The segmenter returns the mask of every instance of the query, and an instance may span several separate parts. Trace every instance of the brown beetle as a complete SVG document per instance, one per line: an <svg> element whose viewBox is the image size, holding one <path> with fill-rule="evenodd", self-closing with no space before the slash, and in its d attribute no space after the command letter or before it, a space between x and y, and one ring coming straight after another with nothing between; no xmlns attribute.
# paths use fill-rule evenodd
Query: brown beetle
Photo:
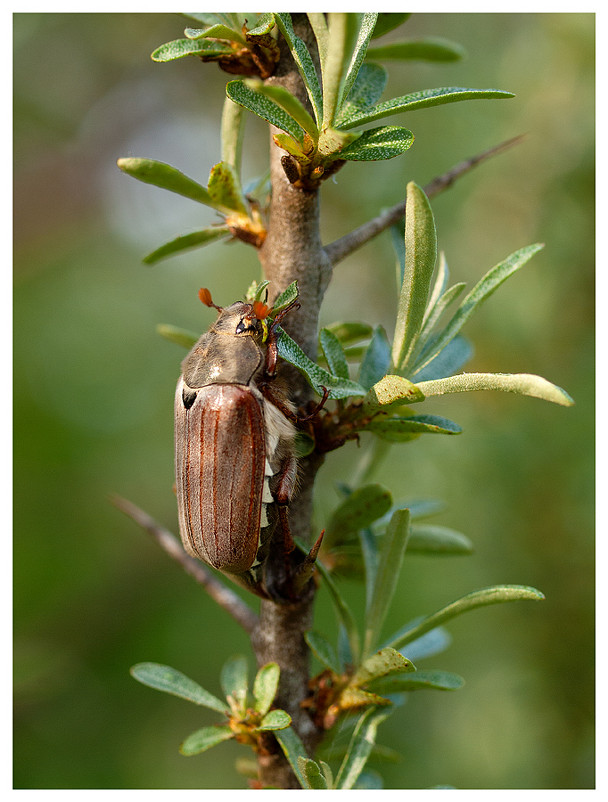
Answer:
<svg viewBox="0 0 608 802"><path fill-rule="evenodd" d="M297 474L297 463L294 454L295 410L283 391L271 384L277 371L277 328L281 320L297 304L294 300L268 323L269 308L259 301L252 303L236 302L225 308L214 305L208 290L201 290L199 296L204 303L219 310L218 318L194 346L184 361L175 396L175 463L180 533L185 550L191 555L236 578L259 595L268 596L268 590L264 586L263 567L278 519L283 529L281 543L286 554L293 549L285 509L294 492Z"/></svg>

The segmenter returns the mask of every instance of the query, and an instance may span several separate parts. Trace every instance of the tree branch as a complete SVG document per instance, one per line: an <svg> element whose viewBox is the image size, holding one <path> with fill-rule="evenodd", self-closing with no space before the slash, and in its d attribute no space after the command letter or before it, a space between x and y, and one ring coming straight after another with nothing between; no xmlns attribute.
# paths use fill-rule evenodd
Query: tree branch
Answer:
<svg viewBox="0 0 608 802"><path fill-rule="evenodd" d="M202 585L211 597L227 612L251 635L255 630L258 624L258 617L248 605L235 593L214 576L202 563L188 555L183 549L180 542L172 533L157 522L144 511L131 502L121 497L115 495L110 498L114 505L149 533L166 552L191 576Z"/></svg>
<svg viewBox="0 0 608 802"><path fill-rule="evenodd" d="M342 260L386 229L403 218L405 211L405 203L401 201L371 220L324 247L325 252L333 266ZM425 194L430 198L449 188L455 181L480 163L508 149L521 141L525 135L520 135L459 163L442 175L434 179L424 187Z"/></svg>

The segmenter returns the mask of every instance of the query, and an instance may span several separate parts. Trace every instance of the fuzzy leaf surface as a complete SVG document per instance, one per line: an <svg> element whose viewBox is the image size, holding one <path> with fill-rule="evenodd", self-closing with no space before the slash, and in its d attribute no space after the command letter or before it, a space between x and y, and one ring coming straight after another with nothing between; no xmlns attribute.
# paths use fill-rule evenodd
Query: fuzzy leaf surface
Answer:
<svg viewBox="0 0 608 802"><path fill-rule="evenodd" d="M474 550L471 541L463 534L457 531L443 526L427 524L413 524L408 546L408 553L457 555L462 554L470 554Z"/></svg>
<svg viewBox="0 0 608 802"><path fill-rule="evenodd" d="M430 689L435 690L450 691L457 690L464 686L465 682L463 678L457 674L443 670L423 669L414 673L383 679L373 683L374 690L382 694L388 694Z"/></svg>
<svg viewBox="0 0 608 802"><path fill-rule="evenodd" d="M207 691L194 681L174 668L165 665L147 662L134 665L130 670L131 675L142 684L179 697L196 704L203 706L221 713L225 713L227 709L227 704Z"/></svg>
<svg viewBox="0 0 608 802"><path fill-rule="evenodd" d="M563 389L543 378L532 374L506 374L465 373L431 381L420 382L417 386L427 396L441 395L449 393L465 392L483 390L495 390L529 396L537 398L564 406L570 406L574 404L573 400Z"/></svg>
<svg viewBox="0 0 608 802"><path fill-rule="evenodd" d="M477 90L460 87L442 87L440 88L419 91L380 103L369 109L355 114L340 124L342 128L347 129L365 124L392 115L413 110L467 100L484 99L506 99L514 96L513 93L492 89Z"/></svg>
<svg viewBox="0 0 608 802"><path fill-rule="evenodd" d="M244 714L246 708L248 685L248 670L247 661L245 657L241 655L234 655L227 660L222 667L220 674L220 681L224 694L228 697L232 697L236 703L238 712Z"/></svg>
<svg viewBox="0 0 608 802"><path fill-rule="evenodd" d="M144 257L143 262L147 264L154 264L166 258L190 249L203 246L226 238L231 235L230 229L226 226L212 226L196 232L180 236L166 243Z"/></svg>
<svg viewBox="0 0 608 802"><path fill-rule="evenodd" d="M390 492L380 484L369 484L355 490L334 510L326 529L326 536L330 544L336 539L340 542L359 530L365 528L388 512L392 504L392 497Z"/></svg>
<svg viewBox="0 0 608 802"><path fill-rule="evenodd" d="M118 159L117 165L125 173L141 181L173 192L203 204L216 207L206 188L174 167L165 163L151 159L130 157Z"/></svg>
<svg viewBox="0 0 608 802"><path fill-rule="evenodd" d="M156 62L167 62L188 56L197 56L212 59L219 58L222 56L230 55L234 52L230 46L221 42L206 39L194 40L186 38L172 41L162 45L153 51L151 55L151 59Z"/></svg>
<svg viewBox="0 0 608 802"><path fill-rule="evenodd" d="M319 337L320 343L328 366L332 374L344 379L349 379L349 369L344 350L338 338L328 328L322 328Z"/></svg>
<svg viewBox="0 0 608 802"><path fill-rule="evenodd" d="M271 662L259 669L254 680L253 693L255 701L255 710L264 715L268 712L273 702L277 692L280 675L280 669L277 663Z"/></svg>
<svg viewBox="0 0 608 802"><path fill-rule="evenodd" d="M339 158L354 161L370 161L391 159L407 151L414 142L414 134L406 128L395 126L383 126L364 131L356 141L349 145L339 153Z"/></svg>
<svg viewBox="0 0 608 802"><path fill-rule="evenodd" d="M312 759L299 756L298 763L301 773L305 780L307 789L314 790L327 790L328 786L326 779L321 766Z"/></svg>
<svg viewBox="0 0 608 802"><path fill-rule="evenodd" d="M299 758L308 759L307 752L298 735L292 727L277 731L275 736L302 788L307 788L307 780L300 767Z"/></svg>
<svg viewBox="0 0 608 802"><path fill-rule="evenodd" d="M281 32L287 42L294 60L305 86L318 123L323 119L323 104L321 88L311 55L303 41L295 35L290 13L275 13L274 17Z"/></svg>
<svg viewBox="0 0 608 802"><path fill-rule="evenodd" d="M394 442L406 441L411 440L413 435L428 433L451 435L459 434L463 431L459 425L445 418L432 415L416 415L408 417L398 417L376 418L364 426L364 430L372 432L378 436Z"/></svg>
<svg viewBox="0 0 608 802"><path fill-rule="evenodd" d="M460 60L466 56L466 52L462 46L457 43L437 37L429 37L419 40L410 40L375 46L368 49L368 58L381 60L416 60L438 62L448 62Z"/></svg>
<svg viewBox="0 0 608 802"><path fill-rule="evenodd" d="M257 731L271 731L282 730L290 726L291 722L291 716L285 711L278 708L267 713L263 718L256 730Z"/></svg>
<svg viewBox="0 0 608 802"><path fill-rule="evenodd" d="M373 331L372 338L363 358L360 368L359 377L359 382L367 391L385 376L390 367L391 355L391 346L383 326L378 326Z"/></svg>
<svg viewBox="0 0 608 802"><path fill-rule="evenodd" d="M200 729L188 736L180 746L179 752L186 756L192 756L203 752L222 742L233 738L234 734L229 726L209 726Z"/></svg>
<svg viewBox="0 0 608 802"><path fill-rule="evenodd" d="M416 671L415 666L406 658L401 653L390 647L385 647L366 658L356 671L351 680L351 684L355 686L364 685L382 677L387 677L396 674L402 674Z"/></svg>
<svg viewBox="0 0 608 802"><path fill-rule="evenodd" d="M322 635L314 630L305 632L304 637L311 650L323 665L338 674L342 673L342 668L336 652L332 644Z"/></svg>
<svg viewBox="0 0 608 802"><path fill-rule="evenodd" d="M363 769L368 759L376 739L377 729L381 722L389 716L391 711L381 710L372 707L362 715L357 723L349 744L346 755L337 775L335 783L336 788L348 790L353 788Z"/></svg>
<svg viewBox="0 0 608 802"><path fill-rule="evenodd" d="M287 132L300 143L303 137L303 130L297 122L274 101L242 80L229 81L226 87L226 92L229 98L273 125Z"/></svg>

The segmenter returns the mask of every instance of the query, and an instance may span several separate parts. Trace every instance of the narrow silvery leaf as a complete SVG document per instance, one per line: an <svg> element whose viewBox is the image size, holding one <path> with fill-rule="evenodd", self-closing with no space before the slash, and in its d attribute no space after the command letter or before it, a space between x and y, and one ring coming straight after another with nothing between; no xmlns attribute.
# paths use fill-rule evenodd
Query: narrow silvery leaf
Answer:
<svg viewBox="0 0 608 802"><path fill-rule="evenodd" d="M458 309L439 337L423 349L422 353L417 361L417 369L424 367L434 356L442 350L453 337L457 334L479 305L492 295L501 284L523 266L539 251L543 248L543 244L534 244L518 250L488 271L463 300Z"/></svg>
<svg viewBox="0 0 608 802"><path fill-rule="evenodd" d="M531 587L515 585L505 585L501 586L495 586L472 592L425 618L418 624L392 641L389 645L401 651L407 644L440 625L465 612L485 606L498 603L521 600L543 600L544 596L541 592Z"/></svg>
<svg viewBox="0 0 608 802"><path fill-rule="evenodd" d="M403 222L390 226L390 233L391 243L395 252L396 260L396 266L397 292L399 293L403 283L405 268L405 251L404 226ZM404 209L405 211L405 202Z"/></svg>
<svg viewBox="0 0 608 802"><path fill-rule="evenodd" d="M370 325L358 322L336 322L325 327L330 331L345 345L365 339L371 336L373 331Z"/></svg>
<svg viewBox="0 0 608 802"><path fill-rule="evenodd" d="M459 425L443 417L427 414L404 417L376 418L362 426L360 430L370 431L378 436L395 442L412 440L412 435L427 434L435 434L454 435L459 434L463 431Z"/></svg>
<svg viewBox="0 0 608 802"><path fill-rule="evenodd" d="M382 626L392 600L399 576L410 528L410 517L409 510L395 510L383 537L380 549L380 556L373 595L366 611L364 650L365 655L370 654L378 640Z"/></svg>
<svg viewBox="0 0 608 802"><path fill-rule="evenodd" d="M358 530L359 538L365 571L366 603L366 607L369 607L374 590L379 562L379 554L377 538L373 531L369 528Z"/></svg>
<svg viewBox="0 0 608 802"><path fill-rule="evenodd" d="M318 125L323 120L323 104L321 88L312 58L305 44L294 32L290 13L275 13L274 17L281 32L287 42L310 99ZM322 59L321 47L319 47L320 54Z"/></svg>
<svg viewBox="0 0 608 802"><path fill-rule="evenodd" d="M442 294L435 303L430 302L429 305L428 313L425 317L421 338L424 338L434 327L442 314L445 310L462 292L466 286L463 281L454 285L444 292Z"/></svg>
<svg viewBox="0 0 608 802"><path fill-rule="evenodd" d="M285 308L294 301L295 301L298 296L298 289L297 280L289 285L283 292L278 295L273 304L273 315Z"/></svg>
<svg viewBox="0 0 608 802"><path fill-rule="evenodd" d="M404 277L399 300L392 354L393 365L399 370L403 370L415 346L423 321L437 254L437 240L434 219L426 194L413 182L409 182L407 189L405 224L405 266Z"/></svg>
<svg viewBox="0 0 608 802"><path fill-rule="evenodd" d="M443 526L426 524L413 524L408 544L408 553L448 555L469 554L473 552L473 546L470 540L463 534Z"/></svg>
<svg viewBox="0 0 608 802"><path fill-rule="evenodd" d="M224 726L210 726L199 729L186 738L184 742L180 745L180 751L182 755L189 756L199 754L226 740L233 738L234 734L228 725Z"/></svg>
<svg viewBox="0 0 608 802"><path fill-rule="evenodd" d="M356 80L359 70L366 55L369 41L373 34L374 28L378 17L378 13L363 13L357 39L341 93L339 104L340 109L344 101L348 96Z"/></svg>
<svg viewBox="0 0 608 802"><path fill-rule="evenodd" d="M391 347L384 329L382 326L377 326L374 330L371 341L366 351L361 364L358 380L362 387L368 390L385 376L390 367L391 353Z"/></svg>
<svg viewBox="0 0 608 802"><path fill-rule="evenodd" d="M356 141L340 151L339 158L354 161L364 161L387 160L402 154L410 148L414 140L414 134L406 128L395 126L383 126L364 131Z"/></svg>
<svg viewBox="0 0 608 802"><path fill-rule="evenodd" d="M424 381L417 385L426 397L451 393L485 390L495 390L514 393L534 397L564 406L570 406L574 404L573 400L564 390L539 376L528 374L502 374L465 373L430 381Z"/></svg>
<svg viewBox="0 0 608 802"><path fill-rule="evenodd" d="M199 705L207 707L218 712L225 713L227 708L226 702L218 699L184 674L169 666L153 663L141 663L132 667L130 672L133 677L143 684L156 689L185 699Z"/></svg>
<svg viewBox="0 0 608 802"><path fill-rule="evenodd" d="M280 86L270 85L265 85L261 81L254 79L249 79L244 82L249 88L265 96L275 103L281 108L306 131L315 143L319 137L319 130L315 122L299 100L287 90Z"/></svg>
<svg viewBox="0 0 608 802"><path fill-rule="evenodd" d="M139 180L176 193L200 203L214 207L215 206L206 188L170 165L155 160L142 158L122 158L117 161L118 167L127 174Z"/></svg>
<svg viewBox="0 0 608 802"><path fill-rule="evenodd" d="M231 235L230 229L226 226L212 226L201 230L180 236L164 244L150 253L146 255L142 261L146 264L154 264L164 259L190 249L197 247L201 247L226 238Z"/></svg>
<svg viewBox="0 0 608 802"><path fill-rule="evenodd" d="M277 663L272 662L265 665L259 669L254 680L253 693L255 701L255 710L264 715L268 712L273 702L277 692L280 675L280 669Z"/></svg>
<svg viewBox="0 0 608 802"><path fill-rule="evenodd" d="M226 87L227 96L237 103L273 125L285 131L298 141L303 139L303 131L296 121L275 102L263 94L253 89L242 80L229 81Z"/></svg>
<svg viewBox="0 0 608 802"><path fill-rule="evenodd" d="M205 29L196 29L188 28L183 32L188 39L197 40L207 38L222 39L237 42L241 44L245 44L246 40L240 32L221 24L217 24Z"/></svg>
<svg viewBox="0 0 608 802"><path fill-rule="evenodd" d="M248 38L256 36L263 36L270 33L273 28L274 28L275 24L274 14L267 12L261 14L255 23L255 26L247 31Z"/></svg>
<svg viewBox="0 0 608 802"><path fill-rule="evenodd" d="M196 56L204 58L214 59L226 55L230 55L234 52L229 44L206 39L197 40L185 39L180 39L166 43L155 49L151 55L151 59L156 62L167 62L188 56Z"/></svg>
<svg viewBox="0 0 608 802"><path fill-rule="evenodd" d="M380 60L411 60L441 62L459 61L467 55L465 49L457 43L437 37L428 37L420 40L409 40L376 46L368 49L368 58Z"/></svg>
<svg viewBox="0 0 608 802"><path fill-rule="evenodd" d="M197 342L200 337L200 334L168 324L158 324L156 327L156 332L166 339L189 350Z"/></svg>
<svg viewBox="0 0 608 802"><path fill-rule="evenodd" d="M278 343L279 356L297 367L306 375L314 389L321 395L323 386L328 389L330 399L344 398L352 396L365 395L365 390L358 383L332 375L308 358L302 350L283 330L279 328L280 336Z"/></svg>
<svg viewBox="0 0 608 802"><path fill-rule="evenodd" d="M298 735L292 727L277 731L275 736L292 769L302 788L307 788L307 780L300 768L298 758L308 759L307 752Z"/></svg>
<svg viewBox="0 0 608 802"><path fill-rule="evenodd" d="M348 364L341 344L338 338L329 330L325 328L320 330L319 340L326 360L331 373L336 376L345 379L349 379L349 373Z"/></svg>
<svg viewBox="0 0 608 802"><path fill-rule="evenodd" d="M222 157L221 161L233 168L237 176L240 175L241 163L242 145L244 130L243 107L235 103L227 96L224 101L221 124L221 151Z"/></svg>
<svg viewBox="0 0 608 802"><path fill-rule="evenodd" d="M220 675L220 682L226 697L230 697L235 701L238 711L244 714L246 707L248 684L248 672L247 661L245 657L241 655L235 655L227 660L222 667Z"/></svg>
<svg viewBox="0 0 608 802"><path fill-rule="evenodd" d="M347 790L352 789L361 773L374 745L379 724L387 718L392 711L382 710L371 708L361 716L355 728L344 759L340 767L335 783L335 788Z"/></svg>
<svg viewBox="0 0 608 802"><path fill-rule="evenodd" d="M304 637L311 650L319 660L326 668L330 668L335 674L340 674L343 670L333 645L322 635L318 632L313 630L305 632Z"/></svg>
<svg viewBox="0 0 608 802"><path fill-rule="evenodd" d="M329 40L332 44L328 49L325 61L322 65L323 101L323 128L331 126L340 108L346 78L361 27L363 15L354 13L330 13L328 21Z"/></svg>
<svg viewBox="0 0 608 802"><path fill-rule="evenodd" d="M463 678L457 674L447 671L428 669L421 669L412 674L408 674L382 679L373 683L373 690L381 694L388 694L430 689L434 690L449 691L457 690L464 686L465 682Z"/></svg>
<svg viewBox="0 0 608 802"><path fill-rule="evenodd" d="M355 114L346 121L341 121L341 128L346 129L362 125L389 116L396 114L448 103L478 99L505 99L513 97L513 93L492 89L477 90L458 87L449 87L428 90L424 90L396 98L377 104L373 107Z"/></svg>

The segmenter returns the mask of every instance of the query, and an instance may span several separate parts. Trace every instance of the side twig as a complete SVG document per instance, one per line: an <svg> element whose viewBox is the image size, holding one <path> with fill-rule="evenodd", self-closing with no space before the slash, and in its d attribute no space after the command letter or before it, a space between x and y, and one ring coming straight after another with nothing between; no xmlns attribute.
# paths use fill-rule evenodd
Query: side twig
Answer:
<svg viewBox="0 0 608 802"><path fill-rule="evenodd" d="M254 631L258 623L258 618L254 611L235 593L214 576L203 564L188 555L183 549L180 542L172 533L157 522L144 511L131 502L119 496L112 496L111 500L114 505L149 533L165 551L170 556L191 576L204 587L208 594L250 634Z"/></svg>
<svg viewBox="0 0 608 802"><path fill-rule="evenodd" d="M324 250L333 266L362 246L386 229L404 217L405 203L401 201L390 208L386 210L376 217L326 246ZM480 163L508 149L521 141L525 135L520 135L459 163L442 175L429 182L424 188L425 194L430 198L449 188L455 181Z"/></svg>

